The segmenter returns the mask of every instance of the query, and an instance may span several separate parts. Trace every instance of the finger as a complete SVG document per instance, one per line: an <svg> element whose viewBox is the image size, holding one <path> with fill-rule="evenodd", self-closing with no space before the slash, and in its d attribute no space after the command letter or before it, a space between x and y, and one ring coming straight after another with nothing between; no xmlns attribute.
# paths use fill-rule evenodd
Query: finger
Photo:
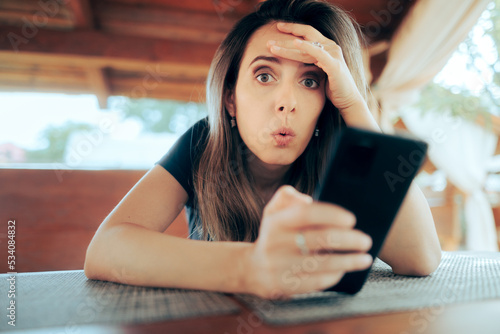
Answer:
<svg viewBox="0 0 500 334"><path fill-rule="evenodd" d="M293 265L283 273L282 277L285 284L280 295L282 297L284 296L323 290L337 284L346 272L360 271L367 269L372 265L372 258L367 254L347 254L345 255L339 255L324 257L317 256L304 259L300 262Z"/></svg>
<svg viewBox="0 0 500 334"><path fill-rule="evenodd" d="M270 44L269 49L272 53L279 57L288 59L304 63L309 63L314 64L320 68L326 73L334 70L334 65L339 64L343 59L342 51L339 46L335 44L329 45L323 45L323 48L320 47L299 39L295 39L293 43L295 47L291 48Z"/></svg>
<svg viewBox="0 0 500 334"><path fill-rule="evenodd" d="M285 47L277 44L284 44L280 43L273 44L272 41L268 42L269 50L274 54L282 58L296 61L309 64L314 64L318 61L314 57L303 50L299 49L293 45L289 47Z"/></svg>
<svg viewBox="0 0 500 334"><path fill-rule="evenodd" d="M267 43L267 47L276 46L284 48L296 48L294 45L294 41L292 40L268 40Z"/></svg>
<svg viewBox="0 0 500 334"><path fill-rule="evenodd" d="M287 39L288 40L269 40L267 41L267 45L269 48L273 46L277 46L281 48L290 49L297 49L297 47L296 43L304 42L314 46L317 47L321 48L321 47L330 49L330 46L334 46L338 45L333 41L329 41L326 43L318 45L310 41L305 41L301 39L295 39L291 40Z"/></svg>
<svg viewBox="0 0 500 334"><path fill-rule="evenodd" d="M336 272L338 273L320 274L316 274L307 276L299 277L291 277L288 282L290 282L281 292L280 294L275 294L270 296L270 299L277 299L288 300L292 296L325 290L325 289L337 284L340 281L344 274L344 272Z"/></svg>
<svg viewBox="0 0 500 334"><path fill-rule="evenodd" d="M316 254L300 258L299 265L295 264L294 272L299 276L307 277L310 274L327 273L359 271L367 269L373 264L373 259L368 253L347 253L345 254Z"/></svg>
<svg viewBox="0 0 500 334"><path fill-rule="evenodd" d="M313 275L310 277L311 285L311 289L302 293L318 291L316 292L320 292L330 288L338 284L345 274L345 272L337 272L333 273L322 273Z"/></svg>
<svg viewBox="0 0 500 334"><path fill-rule="evenodd" d="M342 50L337 44L333 44L323 45L323 47L320 47L311 43L303 41L299 39L296 39L293 41L296 46L298 50L303 51L296 54L305 54L317 60L313 63L327 73L330 71L335 70L332 65L338 66L343 59Z"/></svg>
<svg viewBox="0 0 500 334"><path fill-rule="evenodd" d="M291 230L295 230L313 228L326 228L330 227L345 228L353 228L355 224L356 220L355 216L349 211L341 207L334 204L323 202L315 202L313 203L295 205L287 208L287 209L274 212L267 217L276 227L281 226L289 228Z"/></svg>
<svg viewBox="0 0 500 334"><path fill-rule="evenodd" d="M289 185L284 185L279 188L275 193L265 208L264 211L265 214L272 214L273 212L277 212L291 206L302 204L308 204L313 202L312 197L302 193L298 191L293 187Z"/></svg>
<svg viewBox="0 0 500 334"><path fill-rule="evenodd" d="M325 43L330 40L324 36L317 30L311 26L302 24L295 23L279 22L276 28L282 32L291 34L295 36L304 38L306 40L311 41L315 41L321 43Z"/></svg>
<svg viewBox="0 0 500 334"><path fill-rule="evenodd" d="M324 71L328 76L329 80L333 80L333 78L338 77L342 71L348 70L344 60L341 48L337 44L326 45L322 48L312 44L295 38L294 43L301 52L296 52L294 53L290 52L286 53L283 48L278 51L283 55L277 54L277 55L282 57L286 54L290 59L295 56L297 60L299 54L303 58L307 58L306 54L311 58L315 59L313 63ZM272 49L271 52L275 53Z"/></svg>
<svg viewBox="0 0 500 334"><path fill-rule="evenodd" d="M332 58L340 60L343 59L343 55L342 50L339 45L332 41L330 41L327 43L321 44L321 46L299 39L294 39L292 42L295 47L299 50L301 50L303 54L308 54L319 60L326 57L328 58Z"/></svg>
<svg viewBox="0 0 500 334"><path fill-rule="evenodd" d="M344 229L340 229L317 229L303 230L302 234L304 238L305 248L309 249L312 252L361 252L368 251L372 245L372 240L370 236L358 230Z"/></svg>

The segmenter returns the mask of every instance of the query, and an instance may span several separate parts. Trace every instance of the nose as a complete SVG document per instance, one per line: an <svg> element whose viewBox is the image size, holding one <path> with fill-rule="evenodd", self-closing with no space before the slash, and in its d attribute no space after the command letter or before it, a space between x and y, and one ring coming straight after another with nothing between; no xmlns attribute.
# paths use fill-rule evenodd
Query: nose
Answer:
<svg viewBox="0 0 500 334"><path fill-rule="evenodd" d="M286 115L289 113L295 112L296 107L297 103L296 97L292 85L288 84L283 84L277 92L276 101L276 110L279 114Z"/></svg>

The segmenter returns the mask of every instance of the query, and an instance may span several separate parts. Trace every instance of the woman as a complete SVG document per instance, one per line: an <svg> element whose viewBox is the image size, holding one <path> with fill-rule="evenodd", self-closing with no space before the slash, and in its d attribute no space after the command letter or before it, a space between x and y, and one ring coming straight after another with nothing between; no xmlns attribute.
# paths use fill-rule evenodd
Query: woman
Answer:
<svg viewBox="0 0 500 334"><path fill-rule="evenodd" d="M209 116L187 131L161 161L147 173L102 223L88 248L85 266L86 277L137 285L188 288L255 294L265 298L275 298L321 290L338 283L344 273L368 268L373 261L367 253L371 245L371 238L354 228L355 218L351 213L335 205L313 202L310 196L324 167L332 136L339 127L346 125L380 131L365 103L367 88L364 78L358 34L351 20L342 10L325 2L310 0L267 0L253 13L239 21L220 46L213 60L207 82L207 101ZM380 258L390 265L396 274L427 275L438 266L441 253L432 217L427 202L416 185L412 185L380 254ZM190 239L177 238L162 233L185 206L188 214ZM312 256L315 262L314 268L302 265Z"/></svg>

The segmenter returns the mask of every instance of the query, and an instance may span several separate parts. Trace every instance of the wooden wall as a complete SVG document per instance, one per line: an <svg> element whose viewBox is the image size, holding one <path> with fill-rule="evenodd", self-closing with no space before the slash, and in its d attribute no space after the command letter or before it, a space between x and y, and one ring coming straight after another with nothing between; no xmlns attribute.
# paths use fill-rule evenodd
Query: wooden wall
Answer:
<svg viewBox="0 0 500 334"><path fill-rule="evenodd" d="M0 255L0 273L8 272L7 263L7 224L9 220L16 220L16 272L63 270L83 269L86 248L101 222L123 197L145 173L145 171L126 171L120 170L90 171L76 170L68 171L5 169L0 169ZM187 233L185 214L181 213L165 233L186 237Z"/></svg>

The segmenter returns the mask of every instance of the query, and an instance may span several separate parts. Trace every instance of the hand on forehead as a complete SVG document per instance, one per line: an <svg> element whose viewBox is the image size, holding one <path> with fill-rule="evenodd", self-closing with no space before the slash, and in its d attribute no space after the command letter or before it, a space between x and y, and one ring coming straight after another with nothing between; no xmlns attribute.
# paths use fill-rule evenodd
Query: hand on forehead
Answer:
<svg viewBox="0 0 500 334"><path fill-rule="evenodd" d="M249 40L246 50L247 62L252 61L256 56L265 55L283 60L287 60L310 64L314 63L315 59L306 55L303 51L299 49L294 41L298 40L305 40L309 37L317 35L319 40L325 39L321 34L312 27L306 25L300 24L278 22L274 22L266 25L257 30ZM296 54L291 57L284 54L282 56L271 51L270 47L284 48Z"/></svg>

